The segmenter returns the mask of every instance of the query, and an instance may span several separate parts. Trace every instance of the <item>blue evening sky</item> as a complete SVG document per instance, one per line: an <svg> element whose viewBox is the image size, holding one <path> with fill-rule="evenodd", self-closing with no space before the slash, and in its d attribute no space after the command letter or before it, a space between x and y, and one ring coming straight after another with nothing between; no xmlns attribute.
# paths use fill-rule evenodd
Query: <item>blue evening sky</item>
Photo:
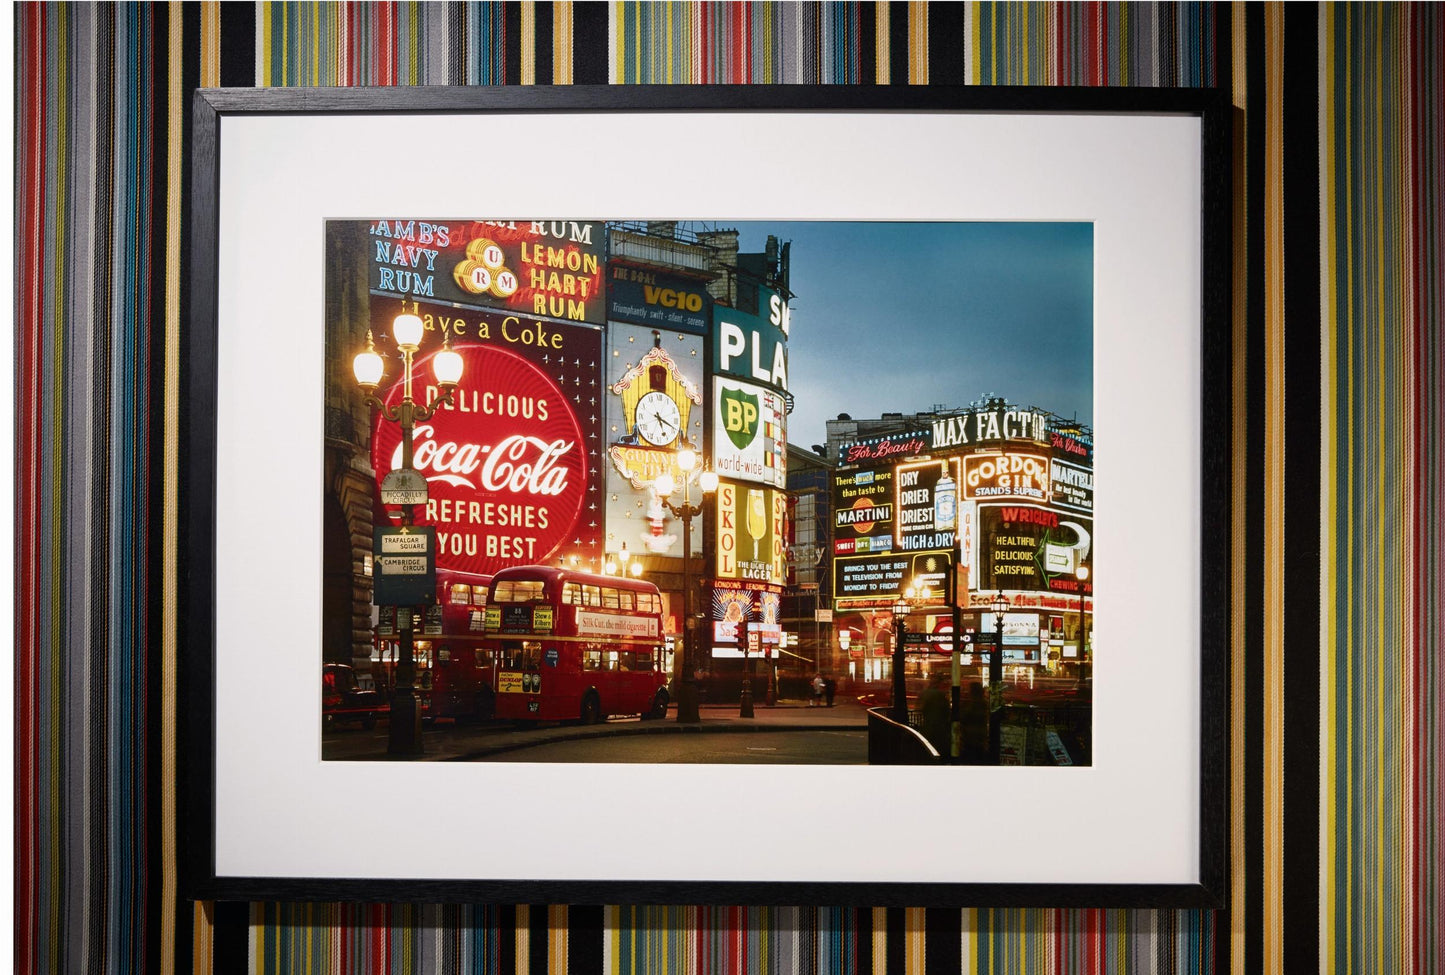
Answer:
<svg viewBox="0 0 1445 975"><path fill-rule="evenodd" d="M804 447L826 442L826 421L845 411L856 418L874 418L885 412L914 413L939 406L962 407L991 392L1014 404L1037 407L1093 425L1093 236L1088 223L937 223L779 222L709 224L739 229L742 253L762 252L769 233L791 243L792 305L788 371L796 407L788 422L788 440Z"/></svg>

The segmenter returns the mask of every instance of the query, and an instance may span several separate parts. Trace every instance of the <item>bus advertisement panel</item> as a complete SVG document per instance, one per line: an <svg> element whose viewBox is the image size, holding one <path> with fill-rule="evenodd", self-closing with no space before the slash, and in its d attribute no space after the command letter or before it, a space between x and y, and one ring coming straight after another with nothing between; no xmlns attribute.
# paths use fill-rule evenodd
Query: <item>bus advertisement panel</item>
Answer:
<svg viewBox="0 0 1445 975"><path fill-rule="evenodd" d="M664 718L668 707L667 668L663 644L662 598L653 582L542 566L518 566L496 572L489 589L484 626L497 645L496 717L511 720L599 722L610 715L636 714L646 718Z"/></svg>

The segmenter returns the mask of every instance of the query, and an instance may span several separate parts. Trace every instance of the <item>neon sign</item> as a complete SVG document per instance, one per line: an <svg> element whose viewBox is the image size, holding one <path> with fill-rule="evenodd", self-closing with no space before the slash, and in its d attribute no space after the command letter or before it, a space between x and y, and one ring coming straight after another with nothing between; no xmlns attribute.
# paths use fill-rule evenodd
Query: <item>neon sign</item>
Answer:
<svg viewBox="0 0 1445 975"><path fill-rule="evenodd" d="M452 403L413 429L413 467L427 480L429 495L422 520L436 526L438 569L490 575L506 565L545 562L577 537L582 513L597 473L588 464L589 441L571 399L551 373L508 348L472 344L453 346L464 361L463 377ZM378 415L372 438L372 463L378 481L400 465L403 457L399 424ZM415 363L414 382L421 387L430 372L429 357ZM384 402L393 407L403 396L399 381L385 393ZM564 375L569 384L583 379Z"/></svg>
<svg viewBox="0 0 1445 975"><path fill-rule="evenodd" d="M1031 454L1005 453L964 457L964 497L971 499L1016 498L1040 501L1048 501L1050 484L1050 464L1047 458Z"/></svg>

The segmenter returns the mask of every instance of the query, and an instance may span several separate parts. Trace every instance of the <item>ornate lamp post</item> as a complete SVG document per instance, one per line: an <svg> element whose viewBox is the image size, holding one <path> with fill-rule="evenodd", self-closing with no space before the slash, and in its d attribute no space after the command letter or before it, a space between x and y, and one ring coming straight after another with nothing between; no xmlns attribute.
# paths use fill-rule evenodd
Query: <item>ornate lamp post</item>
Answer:
<svg viewBox="0 0 1445 975"><path fill-rule="evenodd" d="M1088 579L1090 572L1089 567L1081 564L1075 569L1075 576L1079 583L1079 620L1078 659L1077 663L1079 679L1081 684L1086 679L1085 674L1086 663L1085 650L1086 645L1085 610L1085 596L1083 584Z"/></svg>
<svg viewBox="0 0 1445 975"><path fill-rule="evenodd" d="M1003 629L1005 615L1010 607L1010 601L1001 592L992 599L990 608L995 617L996 632L995 647L990 657L989 668L990 709L989 720L989 746L990 764L996 766L1000 764L1001 754L1001 723L1003 703Z"/></svg>
<svg viewBox="0 0 1445 975"><path fill-rule="evenodd" d="M412 376L413 360L423 338L424 326L413 301L412 311L403 310L393 321L393 336L403 359L403 393L401 401L389 408L375 393L384 373L384 360L375 350L370 329L367 338L367 349L354 357L353 370L358 385L366 391L365 402L401 427L401 470L413 471L413 430L416 422L428 420L438 407L449 401L461 377L463 366L461 357L444 338L443 348L433 358L433 370L441 395L431 402L420 404L413 399ZM396 612L400 643L389 720L388 754L395 756L415 756L423 753L420 718L414 684L413 606L398 606ZM403 526L412 525L412 505L402 505Z"/></svg>
<svg viewBox="0 0 1445 975"><path fill-rule="evenodd" d="M680 505L672 503L671 496L678 488L675 480L668 472L661 475L654 481L654 490L660 501L683 525L683 602L682 653L674 657L674 669L678 687L678 723L695 723L699 721L698 700L691 634L693 619L692 613L691 548L691 520L704 510L702 504L692 504L690 497L691 472L697 467L697 454L686 447L678 451L676 456L678 468L683 471L683 499ZM698 479L703 496L702 501L717 488L718 478L715 472L704 470Z"/></svg>
<svg viewBox="0 0 1445 975"><path fill-rule="evenodd" d="M907 723L908 714L906 696L905 662L906 640L906 618L915 606L928 604L934 597L932 590L926 585L914 581L902 590L891 608L894 615L895 641L893 657L893 692L894 702L893 711L894 719L902 723Z"/></svg>

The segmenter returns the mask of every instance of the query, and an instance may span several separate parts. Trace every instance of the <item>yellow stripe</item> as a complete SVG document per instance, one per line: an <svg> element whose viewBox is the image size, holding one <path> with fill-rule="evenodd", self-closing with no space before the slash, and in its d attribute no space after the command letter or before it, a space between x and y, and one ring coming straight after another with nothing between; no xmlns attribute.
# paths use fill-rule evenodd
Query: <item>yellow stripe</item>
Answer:
<svg viewBox="0 0 1445 975"><path fill-rule="evenodd" d="M199 83L201 87L218 87L220 83L220 5L218 0L208 0L201 5L200 16L201 47L200 54L200 72Z"/></svg>
<svg viewBox="0 0 1445 975"><path fill-rule="evenodd" d="M909 83L913 85L925 85L929 83L928 3L920 0L911 0L908 6L909 28L909 49L908 53L909 65Z"/></svg>
<svg viewBox="0 0 1445 975"><path fill-rule="evenodd" d="M213 902L193 902L192 911L192 942L191 971L196 975L207 975L213 971L214 960L213 955L213 923L212 914L214 907Z"/></svg>
<svg viewBox="0 0 1445 975"><path fill-rule="evenodd" d="M522 85L536 85L535 32L535 0L522 0L520 7L521 34L520 39L520 63L519 78Z"/></svg>
<svg viewBox="0 0 1445 975"><path fill-rule="evenodd" d="M567 907L563 905L549 905L548 910L548 969L549 975L566 975L569 967L568 928L569 916Z"/></svg>
<svg viewBox="0 0 1445 975"><path fill-rule="evenodd" d="M1345 510L1353 511L1356 503L1355 432L1358 428L1355 406L1356 381L1354 355L1347 356L1346 401L1347 416L1343 425L1347 463ZM1347 572L1345 578L1345 631L1351 638L1345 657L1346 673L1340 682L1346 693L1346 714L1354 715L1355 709L1356 667L1353 636L1357 595L1354 590L1354 573ZM1354 863L1356 837L1350 826L1355 821L1356 785L1348 762L1345 766L1345 862ZM1345 886L1345 959L1352 959L1355 939L1354 885L1347 882ZM1346 224L1342 237L1346 246L1345 266L1353 268L1357 259L1354 249L1354 207L1347 205L1342 213ZM1346 334L1353 337L1359 324L1354 317L1354 276L1347 273L1345 281ZM1354 518L1346 520L1346 565L1353 565L1357 555ZM1346 720L1343 754L1355 754L1355 722ZM1353 186L1355 165L1353 153L1346 153L1342 186ZM1340 126L1341 132L1353 131L1353 100L1345 100L1345 117ZM1344 20L1346 51L1353 48L1352 20L1347 16Z"/></svg>
<svg viewBox="0 0 1445 975"><path fill-rule="evenodd" d="M257 87L269 87L271 83L269 68L271 64L271 32L272 6L268 3L258 4L260 15L257 19L257 30L258 36L257 50L261 53L257 71Z"/></svg>
<svg viewBox="0 0 1445 975"><path fill-rule="evenodd" d="M309 64L310 85L314 87L321 85L321 34L320 23L323 11L321 4L313 0L310 7L311 34Z"/></svg>
<svg viewBox="0 0 1445 975"><path fill-rule="evenodd" d="M872 955L874 975L888 975L887 968L887 908L872 908Z"/></svg>
<svg viewBox="0 0 1445 975"><path fill-rule="evenodd" d="M1372 317L1376 338L1375 429L1385 433L1389 378L1386 372L1386 297L1384 293L1384 275L1376 269L1383 256L1381 242L1385 239L1383 177L1384 172L1382 119L1385 64L1382 52L1384 30L1377 18L1367 13L1371 21L1373 64L1368 70L1375 80L1372 124L1374 167L1373 177L1375 221L1371 260L1366 266L1375 273L1375 313ZM1377 670L1374 675L1376 728L1374 751L1375 763L1374 828L1374 918L1375 972L1386 972L1384 956L1387 900L1385 896L1386 823L1390 808L1386 748L1385 676ZM1386 624L1390 610L1384 582L1393 578L1387 567L1387 533L1382 530L1375 532L1375 646L1383 649L1388 646ZM1375 496L1385 506L1390 495L1393 472L1386 472L1383 463L1374 466Z"/></svg>
<svg viewBox="0 0 1445 975"><path fill-rule="evenodd" d="M171 975L175 970L177 879L176 791L177 787L176 719L178 694L177 597L178 525L179 362L182 190L183 171L182 136L186 108L183 104L184 31L181 4L169 4L167 103L167 165L164 318L165 340L163 396L162 490L161 667L161 830L162 864L160 922L161 935L160 969L163 975Z"/></svg>
<svg viewBox="0 0 1445 975"><path fill-rule="evenodd" d="M573 3L569 0L556 0L553 7L553 84L570 85L574 83L573 48Z"/></svg>
<svg viewBox="0 0 1445 975"><path fill-rule="evenodd" d="M1335 74L1332 53L1335 49L1335 7L1326 3L1322 8L1319 63L1322 67L1319 98L1321 109L1320 151L1321 179L1321 267L1325 330L1321 405L1323 510L1321 536L1324 544L1321 593L1335 593L1339 582L1337 540L1333 527L1338 505L1336 478L1339 451L1332 432L1337 401L1335 395L1338 372L1337 330L1331 326L1337 315L1335 259L1336 255L1335 169L1332 149L1338 137L1334 113ZM1320 738L1321 797L1320 860L1322 869L1319 896L1319 953L1322 972L1336 971L1334 912L1337 879L1334 860L1337 850L1338 812L1335 805L1336 787L1338 679L1335 651L1338 632L1333 600L1325 599L1322 609L1322 645L1325 649L1321 673L1321 700L1324 712Z"/></svg>
<svg viewBox="0 0 1445 975"><path fill-rule="evenodd" d="M905 910L906 953L905 960L905 971L913 973L924 973L925 949L926 915L924 908L910 908Z"/></svg>
<svg viewBox="0 0 1445 975"><path fill-rule="evenodd" d="M527 971L530 966L530 942L529 937L530 915L530 905L517 905L515 912L515 925L512 933L515 947L515 966L517 971Z"/></svg>
<svg viewBox="0 0 1445 975"><path fill-rule="evenodd" d="M890 81L890 36L889 3L884 0L875 3L876 19L875 42L875 84L888 85Z"/></svg>
<svg viewBox="0 0 1445 975"><path fill-rule="evenodd" d="M1263 859L1263 963L1266 971L1282 971L1283 832L1283 625L1280 610L1283 605L1283 573L1284 381L1284 322L1282 180L1283 148L1282 111L1284 10L1280 2L1265 5L1266 86L1264 168L1265 335L1264 584Z"/></svg>
<svg viewBox="0 0 1445 975"><path fill-rule="evenodd" d="M1234 204L1233 302L1233 416L1232 539L1232 629L1236 646L1242 646L1247 624L1245 574L1248 556L1247 505L1250 482L1247 450L1249 424L1245 408L1248 402L1247 221L1247 186L1242 167L1249 148L1245 139L1247 130L1240 125L1234 160L1236 194ZM1230 653L1230 780L1231 784L1230 827L1230 953L1232 975L1245 975L1246 868L1249 851L1245 844L1245 772L1246 656L1242 653ZM1232 17L1233 105L1241 110L1247 105L1246 32L1244 17Z"/></svg>

